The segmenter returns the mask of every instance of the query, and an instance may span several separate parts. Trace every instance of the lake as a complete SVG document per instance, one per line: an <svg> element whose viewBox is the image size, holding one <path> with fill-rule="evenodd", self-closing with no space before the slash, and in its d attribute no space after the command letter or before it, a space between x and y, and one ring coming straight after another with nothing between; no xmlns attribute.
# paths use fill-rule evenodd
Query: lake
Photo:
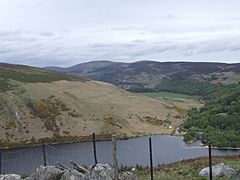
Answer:
<svg viewBox="0 0 240 180"><path fill-rule="evenodd" d="M152 136L153 156L154 166L161 164L175 162L182 160L205 156L208 156L208 152L207 148L202 148L200 142L196 142L190 145L183 142L183 138L178 136L158 135ZM8 150L2 150L2 159L1 166L2 174L9 173L15 173L23 175L30 175L39 165L43 164L42 147L30 147L28 148L20 148ZM46 149L47 165L53 165L57 162L70 167L69 162L72 160L82 165L90 165L94 164L93 147L92 142L83 142L79 143L56 145L46 145ZM137 164L143 166L149 166L149 146L148 138L151 136L146 136L124 140L117 140L117 149L119 165L130 166L134 166ZM111 141L96 141L97 153L97 158L99 163L112 163L112 145ZM212 149L212 155L240 155L240 150L222 150Z"/></svg>

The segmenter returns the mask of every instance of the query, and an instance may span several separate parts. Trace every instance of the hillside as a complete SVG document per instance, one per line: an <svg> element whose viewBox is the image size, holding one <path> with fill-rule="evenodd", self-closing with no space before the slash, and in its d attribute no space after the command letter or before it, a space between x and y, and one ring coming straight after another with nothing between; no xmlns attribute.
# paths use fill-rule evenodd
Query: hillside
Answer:
<svg viewBox="0 0 240 180"><path fill-rule="evenodd" d="M43 140L54 143L72 142L82 140L87 140L93 131L96 133L98 139L105 139L109 137L109 133L117 133L119 137L123 138L153 133L154 134L170 134L174 130L168 128L170 124L174 128L182 124L185 110L180 107L174 106L170 103L162 99L157 100L128 92L118 88L110 84L67 75L60 73L50 72L44 69L16 65L0 64L0 121L0 146L5 147L31 145L40 143ZM195 104L195 106L200 106L200 104Z"/></svg>
<svg viewBox="0 0 240 180"><path fill-rule="evenodd" d="M92 62L84 63L73 66L68 68L52 67L47 67L47 69L54 71L62 72L71 74L80 75L86 74L92 71L98 70L98 69L106 67L111 65L115 63L114 62L108 61L94 61Z"/></svg>
<svg viewBox="0 0 240 180"><path fill-rule="evenodd" d="M187 130L187 134L185 135L184 140L188 142L194 141L197 139L201 139L203 143L208 143L220 147L240 147L240 130L239 132L240 126L240 83L238 84L233 84L218 88L211 93L204 96L203 97L206 103L204 107L199 110L193 108L188 114L188 118L184 125Z"/></svg>
<svg viewBox="0 0 240 180"><path fill-rule="evenodd" d="M216 87L216 85L222 84L224 85L234 83L240 81L240 64L209 63L208 62L204 63L184 62L165 62L143 61L132 63L126 63L103 61L95 61L81 64L67 68L60 68L62 69L51 67L49 69L75 75L84 76L94 80L98 80L114 84L124 89L136 92L153 91L167 91L190 94L193 95L200 95L207 89L209 90ZM192 91L187 91L190 87ZM199 93L200 86L202 89ZM206 88L202 88L203 85Z"/></svg>

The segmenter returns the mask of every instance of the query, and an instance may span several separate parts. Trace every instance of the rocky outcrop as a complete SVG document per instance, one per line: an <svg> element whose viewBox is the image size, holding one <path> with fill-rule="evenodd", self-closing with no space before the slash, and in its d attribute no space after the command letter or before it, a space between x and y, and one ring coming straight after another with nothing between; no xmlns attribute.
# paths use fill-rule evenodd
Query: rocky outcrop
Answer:
<svg viewBox="0 0 240 180"><path fill-rule="evenodd" d="M64 172L64 171L54 166L39 166L31 176L28 180L50 180L48 179L55 180L59 180L63 174Z"/></svg>
<svg viewBox="0 0 240 180"><path fill-rule="evenodd" d="M59 166L39 166L35 171L30 177L23 179L26 180L113 180L114 178L114 171L112 167L108 164L97 164L93 166L91 166L87 169L75 163L70 163L73 165L73 169L70 169L66 167L61 165ZM123 172L119 177L120 180L140 180L137 176L130 172ZM10 174L8 175L0 175L0 180L24 180L18 175Z"/></svg>
<svg viewBox="0 0 240 180"><path fill-rule="evenodd" d="M113 180L114 176L114 172L112 167L108 164L97 164L95 165L91 167L90 167L88 172L85 176L86 180L88 179L91 180L96 180L100 179L107 180Z"/></svg>
<svg viewBox="0 0 240 180"><path fill-rule="evenodd" d="M222 176L226 176L229 177L235 173L235 170L227 165L223 164L225 163L222 163L212 166L212 175L216 177ZM205 167L207 168L203 168L199 173L200 176L209 176L209 167Z"/></svg>
<svg viewBox="0 0 240 180"><path fill-rule="evenodd" d="M0 175L0 180L21 180L21 176L16 174L9 174L5 175Z"/></svg>
<svg viewBox="0 0 240 180"><path fill-rule="evenodd" d="M123 172L121 176L120 175L120 180L140 180L138 176L137 176L131 172Z"/></svg>
<svg viewBox="0 0 240 180"><path fill-rule="evenodd" d="M83 180L85 179L84 175L76 170L72 169L65 171L63 175L61 176L60 180Z"/></svg>
<svg viewBox="0 0 240 180"><path fill-rule="evenodd" d="M240 180L240 170L237 171L232 175L231 176L229 179L230 180Z"/></svg>

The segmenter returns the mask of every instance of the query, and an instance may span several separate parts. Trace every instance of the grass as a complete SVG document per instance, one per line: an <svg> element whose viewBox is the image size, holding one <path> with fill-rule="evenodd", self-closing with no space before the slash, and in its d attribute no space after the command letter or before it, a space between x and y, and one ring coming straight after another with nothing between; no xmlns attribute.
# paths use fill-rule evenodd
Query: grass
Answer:
<svg viewBox="0 0 240 180"><path fill-rule="evenodd" d="M198 100L199 97L197 96L193 96L182 94L177 93L165 92L146 92L142 93L138 93L144 95L148 97L154 97L152 98L160 97L164 97L170 99L191 99Z"/></svg>
<svg viewBox="0 0 240 180"><path fill-rule="evenodd" d="M1 149L12 149L26 147L32 147L41 146L43 141L47 144L69 144L83 142L87 142L92 141L92 135L82 136L74 136L67 134L69 133L65 131L65 134L67 135L61 135L61 136L56 133L55 133L53 137L49 137L37 139L36 140L33 136L31 140L27 140L19 142L13 142L9 140L0 139L0 143ZM110 141L112 138L112 134L110 133L99 133L101 134L96 134L96 141ZM118 139L125 139L132 138L128 136L128 137L123 136ZM137 136L133 136L131 137L135 137Z"/></svg>
<svg viewBox="0 0 240 180"><path fill-rule="evenodd" d="M208 177L204 177L198 176L198 174L202 168L208 167L208 158L198 158L196 159L192 159L179 162L170 164L162 165L157 168L154 169L154 179L156 180L160 179L175 180L175 179L182 180L187 180L185 179L192 180L203 180L208 179ZM224 157L213 157L213 165L218 164L223 162L224 163L237 170L239 170L240 168L240 156L228 156ZM137 168L135 173L141 177L141 179L145 180L150 179L150 172L149 168ZM218 180L223 180L228 179L227 177L219 177Z"/></svg>
<svg viewBox="0 0 240 180"><path fill-rule="evenodd" d="M21 83L39 83L37 82L47 83L55 81L65 80L72 81L86 81L86 79L68 75L62 74L64 73L51 72L47 70L39 68L35 68L26 66L22 66L5 64L0 64L0 91L4 92L5 91L10 90L19 85L21 85Z"/></svg>

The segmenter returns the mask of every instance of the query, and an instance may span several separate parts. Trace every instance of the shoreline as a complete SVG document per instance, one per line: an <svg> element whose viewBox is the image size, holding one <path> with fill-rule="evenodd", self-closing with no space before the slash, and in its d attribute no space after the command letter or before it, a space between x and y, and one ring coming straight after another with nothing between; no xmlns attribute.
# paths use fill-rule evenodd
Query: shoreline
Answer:
<svg viewBox="0 0 240 180"><path fill-rule="evenodd" d="M46 144L53 145L58 145L69 144L78 143L91 142L92 140L92 133L91 135L85 136L64 136L58 137L62 140L60 142L59 139L56 141L54 141L54 138L49 138L39 139L37 142L33 143L21 142L23 143L11 143L9 146L1 147L1 142L0 145L0 150L12 150L22 148L38 147L42 146L42 142L43 140ZM164 133L157 133L155 134L151 133L149 134L141 134L126 136L122 135L118 135L116 136L117 140L126 140L136 138L151 136L159 136L157 135L170 136L183 137L183 135L182 134ZM106 141L111 141L112 139L112 134L96 134L96 140L97 142Z"/></svg>
<svg viewBox="0 0 240 180"><path fill-rule="evenodd" d="M232 151L237 150L235 151L240 150L240 147L221 147L211 146L211 149L222 150L234 150ZM208 146L204 145L203 144L203 148L208 148Z"/></svg>
<svg viewBox="0 0 240 180"><path fill-rule="evenodd" d="M235 151L240 150L240 147L223 147L211 146L211 149L220 150L234 150L232 151L237 150ZM208 146L209 145L204 144L203 144L199 147L206 148L207 150ZM196 140L198 141L189 142L191 143L183 141L187 144L191 144L195 142L199 141L201 140Z"/></svg>
<svg viewBox="0 0 240 180"><path fill-rule="evenodd" d="M0 150L12 150L26 148L31 148L43 146L42 145L43 140L45 144L52 145L60 145L78 143L91 142L92 140L92 135L88 135L90 136L76 136L62 137L62 140L60 137L60 141L54 141L54 138L47 138L38 140L38 142L32 143L28 143L24 142L20 144L21 143L13 143L9 145L11 146L1 147L0 146ZM143 137L152 136L168 136L183 137L183 135L179 134L169 134L159 133L157 134L141 134L129 136L116 136L117 140L125 140ZM112 134L96 134L96 140L97 142L106 141L111 141L112 137ZM219 150L231 150L235 151L240 150L240 147L222 147L212 146L212 149ZM209 148L208 147L205 143L198 147L207 148ZM183 141L184 143L189 144L196 142L196 141L189 143Z"/></svg>
<svg viewBox="0 0 240 180"><path fill-rule="evenodd" d="M62 135L62 141L53 141L53 138L47 138L41 139L34 143L28 143L24 142L20 144L21 143L12 143L8 146L2 147L0 142L0 150L11 150L23 148L31 148L38 147L42 146L42 142L43 140L45 144L52 145L58 145L69 144L78 143L91 142L92 140L92 135L88 135L90 136L68 136L67 139L63 139L67 137L63 137ZM143 137L150 136L164 135L173 136L178 136L180 135L176 135L160 133L158 134L143 134L128 136L127 137L123 136L116 136L117 140L126 140L130 139ZM112 139L112 134L96 134L96 142L107 141L111 141Z"/></svg>

